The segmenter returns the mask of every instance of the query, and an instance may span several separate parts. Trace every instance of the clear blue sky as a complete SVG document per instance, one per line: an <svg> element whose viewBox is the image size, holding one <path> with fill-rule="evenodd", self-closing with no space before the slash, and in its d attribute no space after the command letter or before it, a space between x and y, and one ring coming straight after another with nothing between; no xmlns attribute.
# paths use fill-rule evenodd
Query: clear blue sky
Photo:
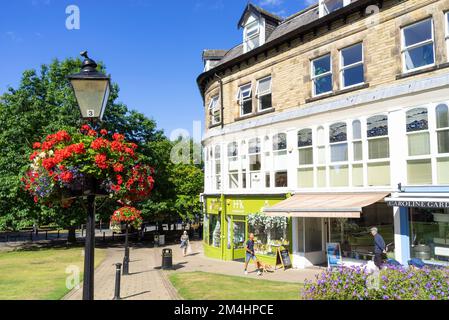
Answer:
<svg viewBox="0 0 449 320"><path fill-rule="evenodd" d="M203 121L202 100L196 85L196 78L202 71L201 53L203 49L228 49L241 42L241 31L237 30L237 23L247 2L246 0L168 0L164 1L150 0L0 0L0 94L5 92L8 86L17 87L24 69L38 69L41 64L48 63L55 58L76 57L80 51L87 49L93 58L104 62L113 79L120 87L120 101L154 119L169 137L173 129L182 128L192 132L192 121ZM282 16L287 16L304 8L310 0L253 0L254 3ZM65 25L67 16L66 7L73 4L80 8L80 30L67 30Z"/></svg>

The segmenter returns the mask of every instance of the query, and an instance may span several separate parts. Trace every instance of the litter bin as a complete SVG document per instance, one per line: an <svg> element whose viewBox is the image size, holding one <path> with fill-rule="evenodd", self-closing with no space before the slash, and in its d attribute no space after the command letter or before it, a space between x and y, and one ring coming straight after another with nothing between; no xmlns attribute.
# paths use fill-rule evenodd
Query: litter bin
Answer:
<svg viewBox="0 0 449 320"><path fill-rule="evenodd" d="M173 260L172 249L163 249L162 252L162 268L163 270L172 269L173 267Z"/></svg>
<svg viewBox="0 0 449 320"><path fill-rule="evenodd" d="M164 246L165 244L165 235L159 235L159 244L160 246Z"/></svg>

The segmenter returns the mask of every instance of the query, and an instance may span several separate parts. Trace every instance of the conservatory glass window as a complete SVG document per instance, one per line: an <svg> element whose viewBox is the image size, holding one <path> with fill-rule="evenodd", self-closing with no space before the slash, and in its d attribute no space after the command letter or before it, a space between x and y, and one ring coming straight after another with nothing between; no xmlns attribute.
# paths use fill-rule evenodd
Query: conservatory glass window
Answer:
<svg viewBox="0 0 449 320"><path fill-rule="evenodd" d="M373 186L385 186L390 185L390 165L389 158L390 156L389 145L388 115L378 115L372 117L367 120L368 153L369 160L368 165L368 185Z"/></svg>
<svg viewBox="0 0 449 320"><path fill-rule="evenodd" d="M347 127L346 123L340 122L342 123L337 123L330 126L329 132L331 148L331 162L344 162L348 160L348 155L347 132Z"/></svg>

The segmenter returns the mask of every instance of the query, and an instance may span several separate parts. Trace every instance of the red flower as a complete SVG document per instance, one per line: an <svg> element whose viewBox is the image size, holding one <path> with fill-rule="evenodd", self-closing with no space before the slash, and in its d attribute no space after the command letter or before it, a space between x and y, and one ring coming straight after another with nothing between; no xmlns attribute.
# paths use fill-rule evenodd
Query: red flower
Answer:
<svg viewBox="0 0 449 320"><path fill-rule="evenodd" d="M117 175L116 177L117 181L117 184L120 185L123 183L123 179L121 175Z"/></svg>
<svg viewBox="0 0 449 320"><path fill-rule="evenodd" d="M123 150L123 144L118 141L113 141L111 144L111 148L114 152L115 151L119 152Z"/></svg>
<svg viewBox="0 0 449 320"><path fill-rule="evenodd" d="M71 140L71 136L64 130L57 132L54 137L54 139L58 142L66 141L70 141Z"/></svg>
<svg viewBox="0 0 449 320"><path fill-rule="evenodd" d="M62 181L66 183L69 183L73 181L73 173L69 171L66 171L62 173L60 178L61 178Z"/></svg>
<svg viewBox="0 0 449 320"><path fill-rule="evenodd" d="M106 163L107 159L107 156L104 154L99 154L95 156L95 161L97 165L100 169L106 169L108 168L108 164Z"/></svg>
<svg viewBox="0 0 449 320"><path fill-rule="evenodd" d="M86 152L84 143L80 143L72 145L71 144L70 149L71 151L76 154L84 154Z"/></svg>
<svg viewBox="0 0 449 320"><path fill-rule="evenodd" d="M34 196L34 202L37 203L38 203L38 197L36 196Z"/></svg>
<svg viewBox="0 0 449 320"><path fill-rule="evenodd" d="M48 159L44 159L42 162L43 167L48 171L52 169L56 166L56 163L54 158L46 158Z"/></svg>
<svg viewBox="0 0 449 320"><path fill-rule="evenodd" d="M117 133L114 133L113 135L113 139L116 141L123 141L125 137L123 137L125 136Z"/></svg>
<svg viewBox="0 0 449 320"><path fill-rule="evenodd" d="M134 156L134 150L130 148L125 148L125 152L131 155L132 156Z"/></svg>
<svg viewBox="0 0 449 320"><path fill-rule="evenodd" d="M123 172L124 168L125 167L121 164L115 164L113 167L113 169L114 171L120 173L118 172Z"/></svg>
<svg viewBox="0 0 449 320"><path fill-rule="evenodd" d="M100 131L100 134L104 136L108 134L107 130L103 129Z"/></svg>
<svg viewBox="0 0 449 320"><path fill-rule="evenodd" d="M112 185L111 188L114 192L119 192L121 189L122 188L118 185Z"/></svg>
<svg viewBox="0 0 449 320"><path fill-rule="evenodd" d="M32 161L36 158L39 153L40 152L35 151L37 152L35 152L32 154L31 154L29 159Z"/></svg>
<svg viewBox="0 0 449 320"><path fill-rule="evenodd" d="M92 129L91 128L89 125L88 125L86 124L82 126L81 129L82 132L87 132Z"/></svg>
<svg viewBox="0 0 449 320"><path fill-rule="evenodd" d="M88 133L89 136L93 137L97 136L97 132L94 130L89 130Z"/></svg>
<svg viewBox="0 0 449 320"><path fill-rule="evenodd" d="M99 138L95 140L94 140L91 145L91 148L95 150L100 150L100 149L108 146L110 142L103 138Z"/></svg>
<svg viewBox="0 0 449 320"><path fill-rule="evenodd" d="M41 148L42 144L39 142L35 142L33 145L33 149L37 149Z"/></svg>

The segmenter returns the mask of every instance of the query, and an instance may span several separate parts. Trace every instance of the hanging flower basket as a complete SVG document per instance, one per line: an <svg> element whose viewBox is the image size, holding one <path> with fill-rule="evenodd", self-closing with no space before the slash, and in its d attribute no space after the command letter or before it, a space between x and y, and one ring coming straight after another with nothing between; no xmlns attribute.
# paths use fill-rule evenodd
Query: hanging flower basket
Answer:
<svg viewBox="0 0 449 320"><path fill-rule="evenodd" d="M140 155L136 153L137 145L126 141L123 135L116 133L109 139L107 130L95 131L89 125L84 125L79 132L68 133L65 129L46 137L43 142L37 142L33 145L34 151L29 158L31 162L30 167L22 179L25 188L33 197L35 202L50 205L58 204L66 207L71 199L86 196L90 194L100 195L120 199L135 199L142 200L148 198L154 185L153 175L153 169L140 163Z"/></svg>
<svg viewBox="0 0 449 320"><path fill-rule="evenodd" d="M135 208L130 206L126 206L119 209L114 212L111 218L111 229L113 230L122 223L125 223L137 229L142 225L143 220L141 216L141 212Z"/></svg>

